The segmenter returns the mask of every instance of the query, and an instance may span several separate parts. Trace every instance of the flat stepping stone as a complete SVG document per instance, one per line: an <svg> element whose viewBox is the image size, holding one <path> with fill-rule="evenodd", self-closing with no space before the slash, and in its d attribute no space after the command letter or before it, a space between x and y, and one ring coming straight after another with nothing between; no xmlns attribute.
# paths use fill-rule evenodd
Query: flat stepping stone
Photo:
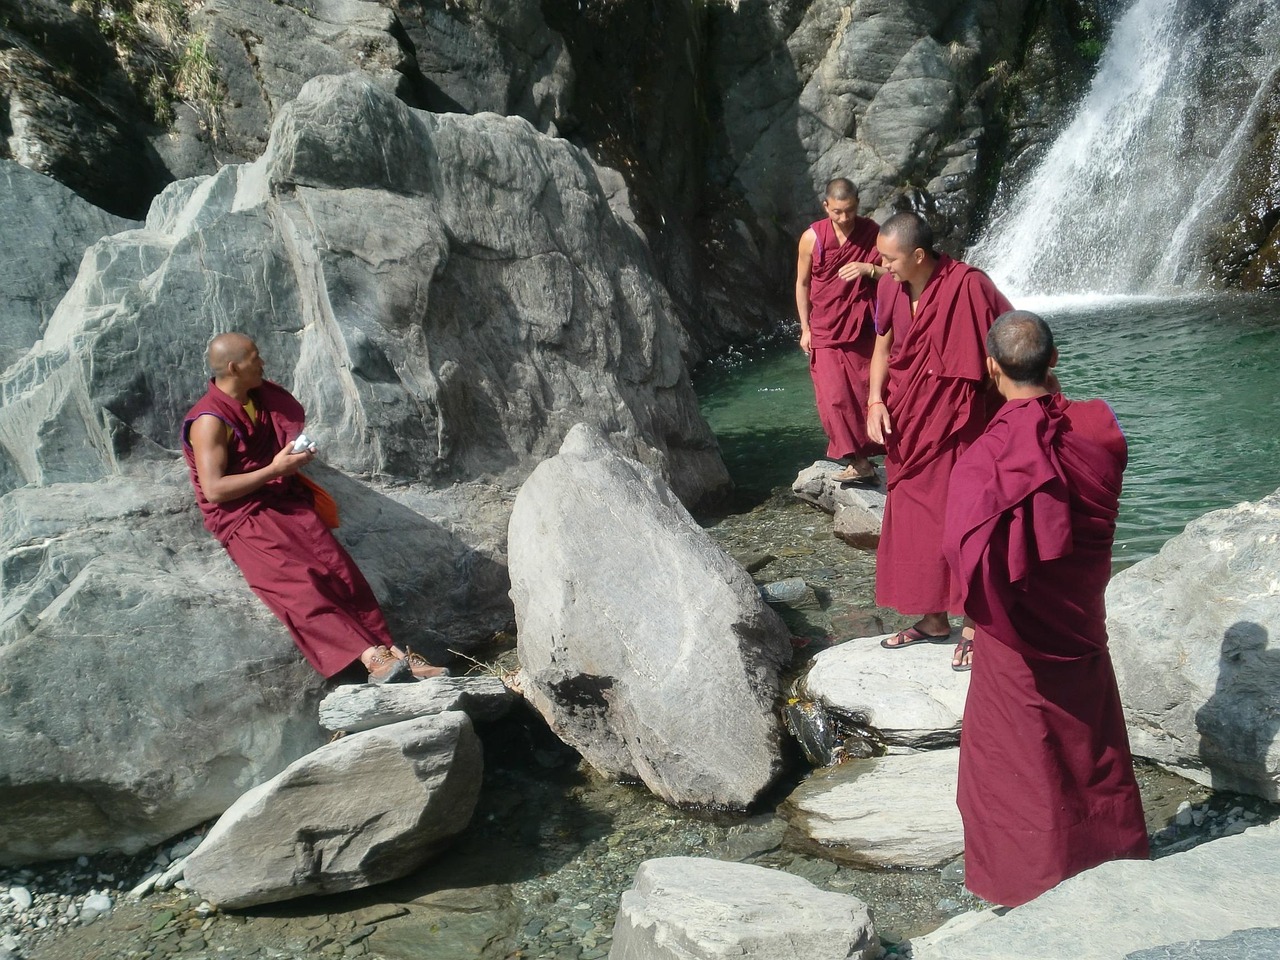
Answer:
<svg viewBox="0 0 1280 960"><path fill-rule="evenodd" d="M953 860L963 852L963 827L955 799L959 749L953 748L851 761L816 773L793 792L782 808L791 824L820 846L829 858L861 866L886 867L938 867Z"/></svg>
<svg viewBox="0 0 1280 960"><path fill-rule="evenodd" d="M933 748L958 744L970 673L952 671L950 663L953 647L949 644L918 644L906 649L892 650L880 647L880 637L854 639L818 653L799 688L803 698L821 702L829 710L869 729L887 744L919 748Z"/></svg>
<svg viewBox="0 0 1280 960"><path fill-rule="evenodd" d="M343 685L336 688L322 700L319 709L319 722L325 730L355 732L402 721L457 710L465 713L478 723L496 720L507 712L516 697L497 676L479 677L441 677L412 683Z"/></svg>

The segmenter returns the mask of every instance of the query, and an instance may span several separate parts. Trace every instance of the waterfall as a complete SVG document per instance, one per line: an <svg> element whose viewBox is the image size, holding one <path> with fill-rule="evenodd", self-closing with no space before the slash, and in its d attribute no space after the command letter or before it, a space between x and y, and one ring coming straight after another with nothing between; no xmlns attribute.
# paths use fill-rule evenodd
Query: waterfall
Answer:
<svg viewBox="0 0 1280 960"><path fill-rule="evenodd" d="M1077 113L1023 186L997 201L989 225L966 259L988 271L1001 289L1013 295L1146 294L1193 289L1200 278L1195 256L1201 222L1217 213L1214 201L1230 184L1243 152L1250 146L1253 117L1273 91L1280 64L1280 11L1275 0L1137 0L1116 23L1094 80Z"/></svg>

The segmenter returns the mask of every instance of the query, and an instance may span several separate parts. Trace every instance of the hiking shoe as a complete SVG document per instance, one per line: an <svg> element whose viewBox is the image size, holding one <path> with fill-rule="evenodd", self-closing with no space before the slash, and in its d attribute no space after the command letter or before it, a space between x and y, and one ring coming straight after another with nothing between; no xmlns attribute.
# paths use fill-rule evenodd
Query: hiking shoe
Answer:
<svg viewBox="0 0 1280 960"><path fill-rule="evenodd" d="M366 666L369 673L368 679L370 683L378 685L397 682L407 682L415 679L408 662L395 657L387 647L382 645L372 648L373 652Z"/></svg>
<svg viewBox="0 0 1280 960"><path fill-rule="evenodd" d="M402 662L408 664L413 678L418 680L422 680L440 677L447 677L451 675L450 671L446 668L436 666L432 664L425 658L419 654L413 652L411 648L406 647L406 656Z"/></svg>

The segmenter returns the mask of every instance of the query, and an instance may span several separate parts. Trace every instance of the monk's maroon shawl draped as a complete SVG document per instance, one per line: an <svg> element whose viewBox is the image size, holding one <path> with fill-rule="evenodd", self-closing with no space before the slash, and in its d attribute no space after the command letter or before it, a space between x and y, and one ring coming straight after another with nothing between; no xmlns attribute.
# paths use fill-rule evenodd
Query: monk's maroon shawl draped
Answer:
<svg viewBox="0 0 1280 960"><path fill-rule="evenodd" d="M180 439L206 528L222 543L252 589L286 626L298 647L317 671L329 678L356 661L367 647L393 643L376 599L362 573L314 510L312 492L294 476L277 478L247 496L219 504L209 502L203 494L189 437L191 424L201 416L212 415L231 429L226 473L249 473L270 464L281 448L302 432L306 413L294 397L279 385L266 381L250 393L257 415L252 421L240 404L213 384L184 417Z"/></svg>
<svg viewBox="0 0 1280 960"><path fill-rule="evenodd" d="M976 624L975 656L963 723L958 800L965 826L966 886L984 899L1010 907L1024 903L1072 875L1111 859L1147 857L1148 843L1115 676L1107 648L1104 601L1127 446L1110 408L1101 401L1071 403L1057 396L1007 402L984 433L960 459L951 477L945 546L964 593L964 611Z"/></svg>
<svg viewBox="0 0 1280 960"><path fill-rule="evenodd" d="M885 398L894 431L885 441L888 496L877 555L876 602L911 615L956 610L960 598L941 548L949 476L957 458L983 430L989 415L983 383L985 376L985 337L995 319L1012 307L984 273L942 254L912 316L909 290L886 275L878 283L875 313L878 334L894 333Z"/></svg>
<svg viewBox="0 0 1280 960"><path fill-rule="evenodd" d="M874 456L883 453L883 448L871 441L866 431L866 407L871 356L874 348L873 308L875 287L869 279L844 280L837 274L841 266L856 262L879 263L880 257L876 244L878 225L870 218L856 217L844 244L840 244L829 218L810 225L816 236L810 278L810 371L820 420L829 442L826 454L831 459Z"/></svg>
<svg viewBox="0 0 1280 960"><path fill-rule="evenodd" d="M829 218L811 224L816 237L813 252L810 279L810 313L811 347L826 347L854 344L872 338L872 318L876 288L872 281L862 276L848 281L839 277L839 269L844 265L857 262L880 263L880 257L876 244L879 228L874 220L857 216L844 244L840 244Z"/></svg>

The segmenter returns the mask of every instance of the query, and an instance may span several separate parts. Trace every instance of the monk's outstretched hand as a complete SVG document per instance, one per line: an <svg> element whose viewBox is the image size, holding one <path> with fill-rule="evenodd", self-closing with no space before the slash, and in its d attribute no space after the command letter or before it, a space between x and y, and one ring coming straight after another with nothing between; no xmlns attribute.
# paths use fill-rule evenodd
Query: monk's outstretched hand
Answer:
<svg viewBox="0 0 1280 960"><path fill-rule="evenodd" d="M312 461L316 455L315 451L308 449L298 453L293 453L291 445L286 445L273 457L272 467L278 476L283 477L293 475Z"/></svg>
<svg viewBox="0 0 1280 960"><path fill-rule="evenodd" d="M868 409L867 418L867 434L874 443L881 444L885 443L885 438L893 434L891 418L886 406L882 403L878 403Z"/></svg>

